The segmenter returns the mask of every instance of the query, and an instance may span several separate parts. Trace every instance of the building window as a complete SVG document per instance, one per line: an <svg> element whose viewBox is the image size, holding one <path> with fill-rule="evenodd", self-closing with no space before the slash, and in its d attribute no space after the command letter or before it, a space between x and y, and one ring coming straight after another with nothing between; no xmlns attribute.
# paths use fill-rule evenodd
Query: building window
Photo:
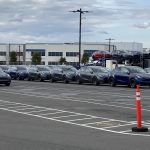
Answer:
<svg viewBox="0 0 150 150"><path fill-rule="evenodd" d="M39 53L41 57L42 56L45 56L45 52L40 51L42 52L37 51L39 52L35 51L32 51L31 54L32 57L33 53Z"/></svg>
<svg viewBox="0 0 150 150"><path fill-rule="evenodd" d="M0 55L1 56L6 56L6 52L2 52L1 50Z"/></svg>
<svg viewBox="0 0 150 150"><path fill-rule="evenodd" d="M17 56L23 56L23 52L17 52Z"/></svg>
<svg viewBox="0 0 150 150"><path fill-rule="evenodd" d="M63 56L63 52L48 52L48 56Z"/></svg>
<svg viewBox="0 0 150 150"><path fill-rule="evenodd" d="M69 57L75 57L79 55L79 53L77 52L66 52L66 56Z"/></svg>
<svg viewBox="0 0 150 150"><path fill-rule="evenodd" d="M33 55L33 53L38 53L42 56L45 56L45 49L26 49L27 52L31 52L31 55Z"/></svg>

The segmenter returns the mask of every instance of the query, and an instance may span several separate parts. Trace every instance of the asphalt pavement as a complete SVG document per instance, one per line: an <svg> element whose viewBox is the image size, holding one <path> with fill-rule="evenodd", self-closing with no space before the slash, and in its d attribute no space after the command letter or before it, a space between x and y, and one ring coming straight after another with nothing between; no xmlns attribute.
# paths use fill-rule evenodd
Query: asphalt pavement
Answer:
<svg viewBox="0 0 150 150"><path fill-rule="evenodd" d="M111 87L107 85L96 86L89 84L80 85L73 83L69 84L44 82L16 81L12 81L12 83L9 87L1 85L0 88L0 150L111 150L148 150L150 146L149 139L150 141L150 132L132 132L131 128L136 126L136 109L135 103L136 101L135 90L124 86ZM150 87L141 87L142 118L142 126L150 127Z"/></svg>

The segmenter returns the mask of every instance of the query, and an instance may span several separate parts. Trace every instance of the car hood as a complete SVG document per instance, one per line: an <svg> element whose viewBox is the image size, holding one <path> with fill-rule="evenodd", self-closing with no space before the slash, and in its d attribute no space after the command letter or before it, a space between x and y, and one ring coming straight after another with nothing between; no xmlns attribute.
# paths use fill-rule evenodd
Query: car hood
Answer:
<svg viewBox="0 0 150 150"><path fill-rule="evenodd" d="M0 77L8 77L8 74L7 74L3 72L1 74L0 72Z"/></svg>
<svg viewBox="0 0 150 150"><path fill-rule="evenodd" d="M143 78L150 78L150 74L145 74L147 73L143 74L145 73L134 73L130 75L133 76L139 76Z"/></svg>

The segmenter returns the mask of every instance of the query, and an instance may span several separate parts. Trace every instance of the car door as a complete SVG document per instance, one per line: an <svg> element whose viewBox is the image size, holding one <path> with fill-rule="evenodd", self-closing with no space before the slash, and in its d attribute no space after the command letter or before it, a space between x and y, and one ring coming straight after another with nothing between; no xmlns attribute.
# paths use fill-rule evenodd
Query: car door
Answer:
<svg viewBox="0 0 150 150"><path fill-rule="evenodd" d="M91 68L87 67L85 71L85 80L88 82L92 82L93 76L93 72Z"/></svg>
<svg viewBox="0 0 150 150"><path fill-rule="evenodd" d="M116 73L116 79L118 83L123 84L129 84L129 73L128 69L124 67L120 67Z"/></svg>

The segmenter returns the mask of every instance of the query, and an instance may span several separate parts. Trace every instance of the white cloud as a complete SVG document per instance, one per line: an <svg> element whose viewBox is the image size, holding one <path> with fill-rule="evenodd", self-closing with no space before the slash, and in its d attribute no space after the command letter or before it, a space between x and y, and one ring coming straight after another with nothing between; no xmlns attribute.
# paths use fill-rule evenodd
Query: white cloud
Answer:
<svg viewBox="0 0 150 150"><path fill-rule="evenodd" d="M133 26L140 29L146 29L150 27L150 23L146 22L142 23L136 24Z"/></svg>

